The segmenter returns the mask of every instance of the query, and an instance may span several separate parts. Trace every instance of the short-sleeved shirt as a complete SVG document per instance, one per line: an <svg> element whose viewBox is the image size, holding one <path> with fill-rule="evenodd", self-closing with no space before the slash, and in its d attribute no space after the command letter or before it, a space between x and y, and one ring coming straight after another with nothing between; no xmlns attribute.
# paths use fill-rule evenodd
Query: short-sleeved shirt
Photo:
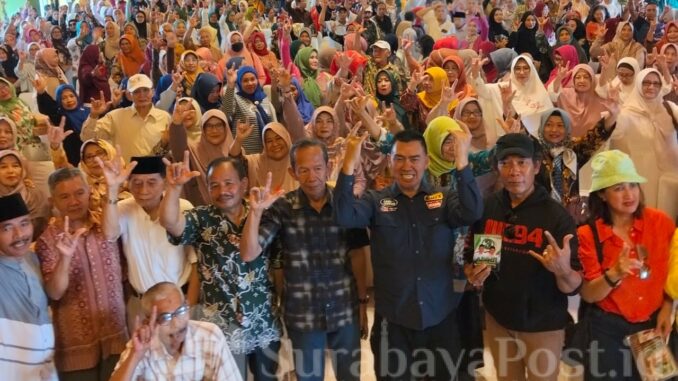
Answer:
<svg viewBox="0 0 678 381"><path fill-rule="evenodd" d="M262 248L268 247L275 239L279 239L285 284L284 315L286 327L300 331L334 331L343 326L356 322L358 301L355 280L351 271L349 251L370 244L365 229L345 229L336 224L333 218L332 189L327 187L328 200L319 212L314 209L301 189L289 192L277 201L263 214L259 231L259 242Z"/></svg>
<svg viewBox="0 0 678 381"><path fill-rule="evenodd" d="M201 304L203 308L202 320L211 322L220 327L226 336L231 351L236 354L249 353L255 349L266 347L270 343L279 340L281 334L279 322L274 313L273 306L273 287L269 277L269 259L265 256L260 256L252 262L244 262L240 257L239 245L245 220L239 225L232 223L221 210L213 205L205 205L184 212L186 225L181 237L167 236L172 244L194 245L198 255L198 272L201 282Z"/></svg>
<svg viewBox="0 0 678 381"><path fill-rule="evenodd" d="M211 323L191 320L188 324L186 333L180 356L176 359L168 353L161 341L157 338L152 338L151 347L138 364L131 378L136 381L167 380L208 380L231 381L242 381L242 376L233 358L223 334L217 326ZM133 342L129 341L125 350L122 354L116 368L134 351Z"/></svg>
<svg viewBox="0 0 678 381"><path fill-rule="evenodd" d="M127 260L129 282L137 292L142 293L157 283L165 281L173 282L180 286L184 285L188 281L191 270L191 264L196 261L193 249L173 245L168 242L166 230L157 219L153 220L150 216L132 197L118 203L119 222L123 245L123 250ZM180 210L183 211L192 209L192 204L186 200L180 199Z"/></svg>
<svg viewBox="0 0 678 381"><path fill-rule="evenodd" d="M380 191L368 191L363 198L357 199L352 196L353 176L339 175L335 198L335 211L337 220L341 225L351 227L370 226L372 247L371 254L374 274L375 304L377 312L389 321L413 329L420 330L440 324L457 306L462 294L454 288L455 275L462 276L455 266L455 247L458 247L459 227L470 225L480 217L482 210L482 199L471 171L468 167L454 174L458 189L454 190L434 187L424 180L415 196L411 197L404 195L396 183Z"/></svg>
<svg viewBox="0 0 678 381"><path fill-rule="evenodd" d="M596 304L605 311L622 316L629 322L637 323L648 321L654 312L660 308L663 302L664 287L668 276L669 252L669 247L675 228L673 221L664 213L658 210L645 207L642 216L635 219L631 228L630 237L634 245L630 248L629 257L639 259L639 255L636 245L643 245L646 249L648 254L644 261L651 270L649 279L641 279L637 276L628 276L602 300ZM596 223L598 237L602 245L602 263L598 262L598 257L590 226L586 225L580 227L577 231L580 243L579 250L579 258L582 265L585 280L590 281L602 276L604 271L614 266L624 246L624 241L614 233L611 226L598 219Z"/></svg>

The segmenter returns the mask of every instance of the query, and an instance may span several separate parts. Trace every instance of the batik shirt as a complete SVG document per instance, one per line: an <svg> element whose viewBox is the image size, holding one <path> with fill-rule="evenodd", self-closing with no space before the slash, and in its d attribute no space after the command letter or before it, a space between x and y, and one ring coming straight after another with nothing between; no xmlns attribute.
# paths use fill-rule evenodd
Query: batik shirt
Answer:
<svg viewBox="0 0 678 381"><path fill-rule="evenodd" d="M201 320L211 322L220 327L226 336L231 352L237 354L250 353L256 348L261 348L279 339L281 334L279 322L273 311L273 287L269 275L269 257L262 255L250 262L241 261L239 250L239 244L245 220L239 225L232 223L221 210L212 205L198 207L184 212L186 223L182 236L178 237L167 236L174 245L194 245L198 256L198 271L200 279L202 316ZM249 209L245 205L245 214Z"/></svg>

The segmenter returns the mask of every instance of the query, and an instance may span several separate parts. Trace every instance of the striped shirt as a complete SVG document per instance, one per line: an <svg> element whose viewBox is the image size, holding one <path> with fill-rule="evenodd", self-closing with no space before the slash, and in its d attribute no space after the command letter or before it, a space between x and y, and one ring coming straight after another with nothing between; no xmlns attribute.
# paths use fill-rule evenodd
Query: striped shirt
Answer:
<svg viewBox="0 0 678 381"><path fill-rule="evenodd" d="M222 106L222 110L229 119L233 136L236 136L236 125L237 121L245 121L255 127L247 138L242 142L242 147L246 154L262 153L263 149L263 144L261 132L265 126L257 124L257 108L255 104L249 100L237 94L234 88L227 88L223 97ZM262 101L261 105L266 111L270 122L277 121L275 112L272 105L267 97Z"/></svg>
<svg viewBox="0 0 678 381"><path fill-rule="evenodd" d="M233 381L242 381L242 376L228 347L225 337L219 327L213 323L189 320L180 358L176 359L168 353L159 338L155 337L151 343L151 347L136 367L132 379L136 381L145 380L190 381L196 380ZM117 365L116 370L134 350L132 341L130 340Z"/></svg>
<svg viewBox="0 0 678 381"><path fill-rule="evenodd" d="M58 380L54 361L54 332L48 312L47 297L43 289L36 255L31 253L21 258L13 258L0 255L0 288L2 292L0 299L0 375L3 380Z"/></svg>

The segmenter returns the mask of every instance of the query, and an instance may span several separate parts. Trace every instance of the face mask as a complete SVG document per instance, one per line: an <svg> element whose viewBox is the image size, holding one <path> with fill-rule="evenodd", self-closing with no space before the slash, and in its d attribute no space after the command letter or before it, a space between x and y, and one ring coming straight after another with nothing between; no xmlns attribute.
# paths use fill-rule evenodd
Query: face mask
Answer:
<svg viewBox="0 0 678 381"><path fill-rule="evenodd" d="M243 42L235 42L237 43L233 43L231 49L236 52L240 52L243 48L244 46Z"/></svg>

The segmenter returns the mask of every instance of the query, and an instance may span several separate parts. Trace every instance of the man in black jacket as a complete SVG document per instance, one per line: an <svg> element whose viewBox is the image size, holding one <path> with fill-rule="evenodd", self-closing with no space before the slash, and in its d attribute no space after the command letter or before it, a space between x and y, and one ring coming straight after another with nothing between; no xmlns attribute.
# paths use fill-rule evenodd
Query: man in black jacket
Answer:
<svg viewBox="0 0 678 381"><path fill-rule="evenodd" d="M538 145L526 134L507 134L496 142L496 166L505 188L486 199L483 216L472 228L473 235L488 234L501 236L502 245L499 266L492 268L483 264L473 264L473 244L468 248L465 269L468 281L477 287L483 286L483 301L486 310L484 340L493 357L498 380L526 380L526 369L529 380L557 380L565 326L568 320L567 295L577 294L582 282L578 260L575 223L563 206L551 199L545 188L535 183L535 177L539 170L540 162Z"/></svg>

